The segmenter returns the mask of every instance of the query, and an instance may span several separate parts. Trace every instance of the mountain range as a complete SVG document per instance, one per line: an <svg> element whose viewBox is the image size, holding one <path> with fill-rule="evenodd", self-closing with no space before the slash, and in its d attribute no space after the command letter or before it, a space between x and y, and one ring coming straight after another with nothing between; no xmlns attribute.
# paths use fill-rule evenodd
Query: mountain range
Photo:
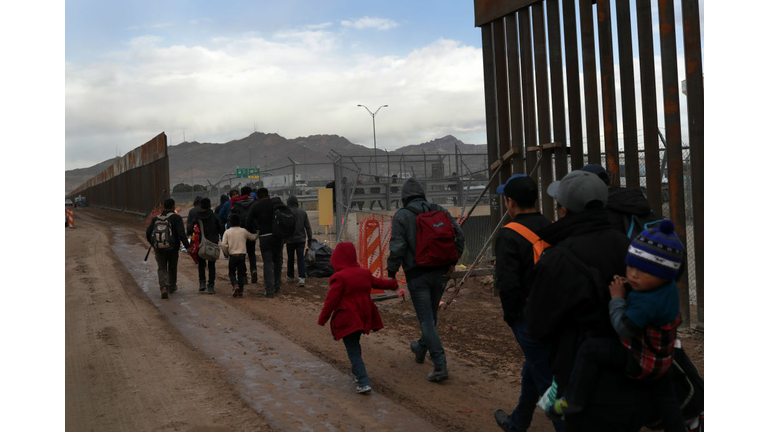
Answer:
<svg viewBox="0 0 768 432"><path fill-rule="evenodd" d="M373 149L354 143L339 135L316 135L287 139L277 134L256 132L244 138L223 143L184 142L173 146L168 146L170 186L180 183L209 185L215 184L229 173L234 173L237 168L258 167L264 172L270 172L276 175L292 173L292 161L296 163L296 173L307 181L333 179L332 157L336 155L357 156L356 161L370 160L374 155ZM456 148L463 154L486 154L488 149L485 144L467 144L449 135L426 143L405 146L389 152L377 148L376 156L382 173L387 170L385 162L388 152L390 160L402 159L402 155L443 154L454 154ZM73 190L114 163L119 158L115 157L90 167L65 171L65 194ZM393 158L393 153L399 157Z"/></svg>

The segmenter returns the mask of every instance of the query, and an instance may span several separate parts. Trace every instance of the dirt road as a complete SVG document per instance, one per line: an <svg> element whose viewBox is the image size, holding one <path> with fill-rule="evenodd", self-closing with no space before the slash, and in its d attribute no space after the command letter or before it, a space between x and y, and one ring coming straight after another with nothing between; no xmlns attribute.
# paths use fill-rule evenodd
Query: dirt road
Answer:
<svg viewBox="0 0 768 432"><path fill-rule="evenodd" d="M309 279L303 289L284 283L282 292L274 299L262 298L263 284L247 285L243 300L230 297L224 262L217 264L216 295L197 294L197 269L188 256L180 256L179 292L161 301L152 255L147 263L142 262L146 250L143 221L130 216L90 208L78 210L77 227L66 232L66 427L73 431L113 431L335 430L440 430L457 431L498 430L492 415L495 408L512 409L518 396L522 357L507 326L503 323L498 302L478 278L463 288L460 302L441 315L439 325L448 356L450 379L437 385L426 380L430 362L415 364L407 343L419 333L412 305L395 299L379 304L386 329L363 338L363 356L375 390L369 397L355 394L343 343L333 341L329 329L315 324L328 287L326 279ZM703 337L684 335L684 345L703 374ZM531 431L552 430L545 417L537 411Z"/></svg>

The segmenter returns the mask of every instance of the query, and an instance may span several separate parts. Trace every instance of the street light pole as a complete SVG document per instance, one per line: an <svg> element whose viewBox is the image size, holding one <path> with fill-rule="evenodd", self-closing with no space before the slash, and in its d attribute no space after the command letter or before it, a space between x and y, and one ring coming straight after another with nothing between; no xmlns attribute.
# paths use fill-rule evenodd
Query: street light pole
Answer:
<svg viewBox="0 0 768 432"><path fill-rule="evenodd" d="M374 151L374 174L377 178L378 174L377 157L376 136L375 127L375 117L379 110L384 107L388 107L388 105L383 105L378 108L374 113L364 105L359 104L356 106L365 108L368 111L372 118L373 126Z"/></svg>

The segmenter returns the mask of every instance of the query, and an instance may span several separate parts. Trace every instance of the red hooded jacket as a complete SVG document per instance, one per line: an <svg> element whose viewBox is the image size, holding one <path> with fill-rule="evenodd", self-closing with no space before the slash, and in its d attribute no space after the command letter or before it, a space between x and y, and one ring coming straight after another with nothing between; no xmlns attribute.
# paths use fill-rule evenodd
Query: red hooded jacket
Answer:
<svg viewBox="0 0 768 432"><path fill-rule="evenodd" d="M339 340L348 335L361 330L366 334L383 328L383 324L377 308L371 298L371 288L386 290L397 290L398 284L394 279L382 279L374 277L369 270L361 267L356 259L356 251L354 245L349 242L342 242L337 245L331 257L331 264L336 272L330 277L330 288L317 323L322 326L331 318L331 331L335 340Z"/></svg>

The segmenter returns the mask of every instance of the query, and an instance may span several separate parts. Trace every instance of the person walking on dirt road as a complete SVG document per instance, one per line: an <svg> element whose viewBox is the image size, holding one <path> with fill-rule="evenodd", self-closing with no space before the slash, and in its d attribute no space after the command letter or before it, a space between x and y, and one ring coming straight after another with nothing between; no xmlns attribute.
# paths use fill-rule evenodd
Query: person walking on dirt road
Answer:
<svg viewBox="0 0 768 432"><path fill-rule="evenodd" d="M446 356L436 327L439 304L447 282L455 264L464 251L464 237L463 232L449 212L440 206L426 201L425 193L421 184L411 177L403 184L401 195L403 208L397 211L393 217L390 244L390 255L387 261L388 277L395 279L398 269L402 266L405 273L408 288L421 329L421 338L417 341L411 341L410 348L415 355L416 363L423 363L428 351L435 368L426 378L433 383L448 379ZM417 219L422 213L426 213L443 216L433 212L441 212L447 217L434 224L441 229L448 229L447 225L448 219L453 228L452 244L442 246L443 251L436 252L456 253L454 261L444 265L434 266L417 265L417 238L426 239L419 236Z"/></svg>
<svg viewBox="0 0 768 432"><path fill-rule="evenodd" d="M256 234L251 233L241 227L241 220L239 214L231 214L230 219L231 228L226 230L223 236L221 245L222 251L229 261L228 266L230 280L233 287L233 297L239 298L243 298L243 286L246 276L246 244L247 240L254 241L258 238Z"/></svg>
<svg viewBox="0 0 768 432"><path fill-rule="evenodd" d="M382 329L383 323L377 307L371 299L371 289L396 290L398 286L396 280L375 278L369 270L360 266L354 245L349 242L343 242L338 244L331 257L331 264L336 272L329 279L330 287L317 323L323 327L331 318L331 330L334 340L343 340L351 365L351 371L357 384L356 393L363 394L371 392L371 382L363 362L360 341L361 335Z"/></svg>
<svg viewBox="0 0 768 432"><path fill-rule="evenodd" d="M163 204L163 210L161 214L153 218L146 230L146 237L149 243L153 246L158 267L158 280L162 298L167 300L169 293L177 292L177 268L180 242L186 248L190 247L189 243L185 234L183 219L174 212L176 202L168 197Z"/></svg>
<svg viewBox="0 0 768 432"><path fill-rule="evenodd" d="M251 208L252 208L256 201L251 195L253 190L248 186L241 187L240 196L232 199L231 202L230 214L234 213L239 214L242 226L247 219ZM256 242L248 240L246 243L247 252L247 256L249 264L251 280L251 284L256 284L258 280L257 262L256 255Z"/></svg>
<svg viewBox="0 0 768 432"><path fill-rule="evenodd" d="M305 287L306 267L304 257L304 245L310 246L312 239L312 231L306 211L299 207L297 196L290 195L287 200L287 204L296 218L294 234L285 241L287 254L287 269L286 273L288 282L293 282L294 278L294 256L295 256L298 268L298 281L297 285L300 287Z"/></svg>
<svg viewBox="0 0 768 432"><path fill-rule="evenodd" d="M283 258L283 240L273 234L272 226L275 202L282 204L280 197L270 198L268 189L262 187L256 191L258 200L249 210L245 227L250 233L259 233L259 244L263 262L263 275L265 287L265 297L271 298L280 291L282 281L281 277Z"/></svg>
<svg viewBox="0 0 768 432"><path fill-rule="evenodd" d="M220 235L224 235L224 226L216 214L211 209L211 202L209 198L202 198L200 205L200 210L192 220L192 224L202 224L202 230L207 240L215 244L219 244ZM208 294L215 294L215 275L216 277L215 261L207 261L198 256L199 292L207 291ZM208 269L208 281L206 287L206 265Z"/></svg>
<svg viewBox="0 0 768 432"><path fill-rule="evenodd" d="M525 357L523 365L520 395L516 408L509 414L499 408L493 415L498 425L505 431L525 431L530 427L537 401L552 384L552 373L549 366L551 348L550 344L537 340L529 335L523 313L532 282L534 263L534 253L533 242L537 237L535 232L552 224L551 220L540 213L536 208L538 197L538 189L536 184L529 176L518 174L509 178L507 182L497 188L497 193L501 194L505 206L513 221L500 231L495 243L496 262L495 267L495 278L502 306L504 319L511 329ZM560 420L552 422L556 431L561 432L565 430L565 423Z"/></svg>
<svg viewBox="0 0 768 432"><path fill-rule="evenodd" d="M611 226L606 205L609 196L605 183L594 173L578 170L571 172L548 187L547 193L557 200L558 221L536 232L541 239L550 244L535 267L533 280L524 314L530 335L539 340L552 343L553 348L550 365L557 387L557 398L562 397L568 385L578 349L583 341L596 337L616 337L610 318L608 305L610 298L608 287L616 275L626 277L625 257L631 240ZM604 368L593 385L593 390L582 411L564 416L568 431L610 432L639 431L647 417L652 400L651 387L642 380L632 380L621 373Z"/></svg>

